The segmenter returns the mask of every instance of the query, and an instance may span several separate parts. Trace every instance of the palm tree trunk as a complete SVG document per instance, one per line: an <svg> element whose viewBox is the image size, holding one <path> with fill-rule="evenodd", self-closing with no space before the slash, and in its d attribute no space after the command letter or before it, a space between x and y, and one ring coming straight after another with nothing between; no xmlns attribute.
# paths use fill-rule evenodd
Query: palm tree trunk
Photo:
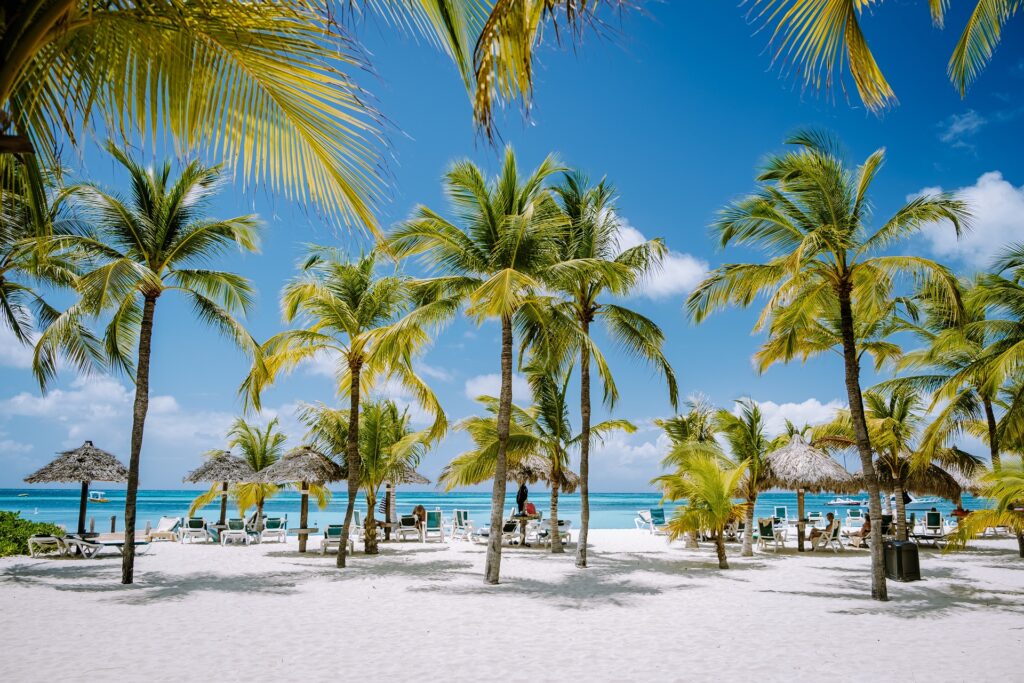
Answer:
<svg viewBox="0 0 1024 683"><path fill-rule="evenodd" d="M1018 533L1017 536L1019 555L1020 558L1024 558L1024 533Z"/></svg>
<svg viewBox="0 0 1024 683"><path fill-rule="evenodd" d="M589 348L585 347L581 349L580 366L581 390L581 430L579 479L580 483L581 524L577 545L576 567L581 568L587 567L587 546L589 526L589 463L591 420L590 367L590 353ZM589 313L584 313L581 322L582 332L585 338L589 338Z"/></svg>
<svg viewBox="0 0 1024 683"><path fill-rule="evenodd" d="M716 535L715 543L719 566L720 569L728 569L729 567L727 559L724 538L724 529L719 529Z"/></svg>
<svg viewBox="0 0 1024 683"><path fill-rule="evenodd" d="M512 395L512 372L513 336L511 316L502 316L501 379L497 420L497 431L498 445L492 493L490 520L490 531L485 568L485 584L498 584L500 572L502 527L506 488L507 464L507 444L509 436Z"/></svg>
<svg viewBox="0 0 1024 683"><path fill-rule="evenodd" d="M859 362L851 301L851 283L844 281L838 290L846 385L850 410L858 452L861 460L862 474L869 496L869 515L871 519L871 549L872 599L887 601L887 589L884 568L881 529L881 517L882 513L879 484L873 465L872 450L867 428L859 379Z"/></svg>
<svg viewBox="0 0 1024 683"><path fill-rule="evenodd" d="M885 512L885 514L893 514L892 503L890 496L886 496L883 503Z"/></svg>
<svg viewBox="0 0 1024 683"><path fill-rule="evenodd" d="M366 495L367 509L367 513L365 521L365 527L364 546L365 554L370 555L378 554L378 548L376 526L375 516L376 498L372 491L367 491Z"/></svg>
<svg viewBox="0 0 1024 683"><path fill-rule="evenodd" d="M550 516L550 525L552 537L551 540L551 553L556 553L560 554L564 553L564 548L561 541L558 524L558 509L559 487L558 483L553 483L551 491Z"/></svg>
<svg viewBox="0 0 1024 683"><path fill-rule="evenodd" d="M904 501L904 488L900 477L896 477L894 490L896 527L897 538L904 541L908 539L906 520L906 507Z"/></svg>
<svg viewBox="0 0 1024 683"><path fill-rule="evenodd" d="M256 530L260 533L263 529L263 523L262 525L264 502L264 498L260 497L257 502L256 519ZM305 525L303 522L303 528ZM223 520L221 523L224 524Z"/></svg>
<svg viewBox="0 0 1024 683"><path fill-rule="evenodd" d="M346 565L346 557L352 520L354 515L354 505L360 489L361 469L360 455L358 446L359 432L359 411L361 362L352 360L349 364L350 380L350 398L349 425L346 448L347 484L347 501L346 512L343 524L342 536L337 558L337 567L343 569Z"/></svg>
<svg viewBox="0 0 1024 683"><path fill-rule="evenodd" d="M741 556L746 557L753 556L753 530L755 511L755 507L757 496L756 491L748 500L747 507L745 511L745 527L742 542L742 547Z"/></svg>
<svg viewBox="0 0 1024 683"><path fill-rule="evenodd" d="M155 308L156 296L145 295L140 330L136 376L136 387L133 411L133 418L125 509L125 540L123 548L122 577L122 584L132 584L134 571L136 507L139 473L139 464L146 416L148 411L149 381L149 374L151 358L151 343Z"/></svg>
<svg viewBox="0 0 1024 683"><path fill-rule="evenodd" d="M997 424L991 400L985 398L983 400L989 436L991 462L993 470L997 471L1001 468L1001 464L997 431Z"/></svg>

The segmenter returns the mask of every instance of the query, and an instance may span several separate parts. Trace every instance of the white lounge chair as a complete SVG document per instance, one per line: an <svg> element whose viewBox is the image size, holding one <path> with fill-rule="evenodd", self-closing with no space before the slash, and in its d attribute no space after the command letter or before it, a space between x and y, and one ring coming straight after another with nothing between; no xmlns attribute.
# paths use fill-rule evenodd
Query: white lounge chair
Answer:
<svg viewBox="0 0 1024 683"><path fill-rule="evenodd" d="M42 554L48 554L55 549L58 556L67 554L67 547L61 537L46 535L35 535L28 538L27 543L30 557L34 558Z"/></svg>
<svg viewBox="0 0 1024 683"><path fill-rule="evenodd" d="M843 543L841 535L842 525L836 518L833 522L831 531L826 528L825 532L818 536L813 543L812 550L816 550L826 548L830 548L835 552L845 549Z"/></svg>
<svg viewBox="0 0 1024 683"><path fill-rule="evenodd" d="M863 511L858 508L852 508L847 510L847 514L843 524L848 527L855 527L863 525L864 517Z"/></svg>
<svg viewBox="0 0 1024 683"><path fill-rule="evenodd" d="M395 530L395 534L396 540L400 541L404 540L406 536L411 536L419 540L423 539L422 533L418 523L418 518L414 515L401 515L398 526Z"/></svg>
<svg viewBox="0 0 1024 683"><path fill-rule="evenodd" d="M666 521L664 508L658 508L638 511L637 516L634 520L635 527L640 530L646 530L655 535L667 535Z"/></svg>
<svg viewBox="0 0 1024 683"><path fill-rule="evenodd" d="M444 543L445 539L443 517L440 508L427 512L426 522L422 537L423 542L434 539Z"/></svg>
<svg viewBox="0 0 1024 683"><path fill-rule="evenodd" d="M783 526L788 526L789 521L788 514L788 510L787 506L776 506L774 509L775 524Z"/></svg>
<svg viewBox="0 0 1024 683"><path fill-rule="evenodd" d="M178 530L181 524L181 519L176 517L161 516L157 526L147 534L147 541L163 540L178 541L179 537Z"/></svg>
<svg viewBox="0 0 1024 683"><path fill-rule="evenodd" d="M450 536L452 540L470 540L474 532L473 527L473 523L469 518L469 511L456 509L452 511L452 519Z"/></svg>
<svg viewBox="0 0 1024 683"><path fill-rule="evenodd" d="M780 548L784 548L785 535L776 527L773 518L760 518L758 521L758 545L762 550L766 550L771 544L773 551L777 551Z"/></svg>
<svg viewBox="0 0 1024 683"><path fill-rule="evenodd" d="M273 539L277 542L287 542L287 517L282 518L274 517L268 517L265 522L264 527L259 536L260 542L268 542Z"/></svg>
<svg viewBox="0 0 1024 683"><path fill-rule="evenodd" d="M227 520L227 528L220 531L220 542L223 547L229 542L241 541L245 545L249 545L249 533L246 527L245 521L239 518L237 519L231 519Z"/></svg>
<svg viewBox="0 0 1024 683"><path fill-rule="evenodd" d="M204 542L214 540L208 529L206 521L202 518L188 518L180 530L180 542L184 543L186 539L191 543L198 539Z"/></svg>
<svg viewBox="0 0 1024 683"><path fill-rule="evenodd" d="M324 531L324 536L321 540L321 554L325 554L330 551L337 552L340 548L344 525L328 525ZM348 541L348 546L350 554L355 553L355 547L354 540L350 537Z"/></svg>
<svg viewBox="0 0 1024 683"><path fill-rule="evenodd" d="M527 529L527 543L538 543L544 545L550 545L553 541L553 536L551 532L553 520L549 519L542 523ZM558 520L555 527L563 544L571 543L571 520Z"/></svg>

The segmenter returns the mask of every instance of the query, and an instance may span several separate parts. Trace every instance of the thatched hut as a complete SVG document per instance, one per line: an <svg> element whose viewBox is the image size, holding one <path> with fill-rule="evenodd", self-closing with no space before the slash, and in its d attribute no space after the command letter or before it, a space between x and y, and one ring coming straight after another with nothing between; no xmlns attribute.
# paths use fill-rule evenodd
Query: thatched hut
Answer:
<svg viewBox="0 0 1024 683"><path fill-rule="evenodd" d="M231 454L229 450L210 452L202 465L188 473L183 479L183 483L218 483L222 485L221 494L220 519L218 523L222 526L226 521L227 501L229 484L255 481L256 473L245 459Z"/></svg>
<svg viewBox="0 0 1024 683"><path fill-rule="evenodd" d="M838 493L855 493L861 490L862 486L860 478L850 473L824 451L811 445L800 434L794 434L786 445L769 453L765 456L768 466L768 480L766 484L770 487L797 490L798 518L804 520L804 496L806 492L816 493L824 491Z"/></svg>
<svg viewBox="0 0 1024 683"><path fill-rule="evenodd" d="M296 483L300 485L301 502L299 538L299 552L305 552L308 535L308 505L309 487L311 483L324 484L345 479L346 475L340 466L325 455L309 446L301 446L292 449L273 464L257 473L256 480L266 483Z"/></svg>
<svg viewBox="0 0 1024 683"><path fill-rule="evenodd" d="M124 482L128 477L128 472L124 465L113 455L94 446L92 441L85 441L83 445L76 449L59 453L57 458L42 468L25 478L26 483L81 483L81 494L78 533L85 533L85 522L89 484L94 481Z"/></svg>

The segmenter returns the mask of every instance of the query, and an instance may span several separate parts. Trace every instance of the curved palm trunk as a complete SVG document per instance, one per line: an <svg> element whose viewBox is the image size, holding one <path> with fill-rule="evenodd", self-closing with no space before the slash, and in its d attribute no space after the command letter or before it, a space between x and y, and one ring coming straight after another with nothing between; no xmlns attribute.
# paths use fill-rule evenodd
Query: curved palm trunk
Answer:
<svg viewBox="0 0 1024 683"><path fill-rule="evenodd" d="M497 420L497 430L498 446L492 493L490 519L490 532L485 567L485 584L498 584L500 574L502 523L506 489L507 463L507 445L509 434L512 394L512 371L513 339L512 322L509 316L502 316L501 379Z"/></svg>
<svg viewBox="0 0 1024 683"><path fill-rule="evenodd" d="M724 529L718 529L715 540L716 551L720 570L721 569L728 569L729 567L727 559L724 538Z"/></svg>
<svg viewBox="0 0 1024 683"><path fill-rule="evenodd" d="M588 348L582 348L580 362L581 392L581 434L579 479L580 483L581 526L577 544L576 567L581 568L587 567L587 546L589 526L589 463L591 420L590 367L590 354ZM585 337L589 337L589 316L585 314L581 322L582 332Z"/></svg>
<svg viewBox="0 0 1024 683"><path fill-rule="evenodd" d="M894 490L896 530L898 540L908 540L908 531L906 523L906 507L904 501L904 489L902 477L896 477Z"/></svg>
<svg viewBox="0 0 1024 683"><path fill-rule="evenodd" d="M265 501L263 497L260 497L257 502L256 521L256 530L260 533L263 529L263 513L264 505ZM305 527L305 522L303 522L301 526Z"/></svg>
<svg viewBox="0 0 1024 683"><path fill-rule="evenodd" d="M755 510L757 495L755 491L748 499L748 503L745 512L745 526L742 543L742 548L741 555L744 557L749 557L753 555L753 529Z"/></svg>
<svg viewBox="0 0 1024 683"><path fill-rule="evenodd" d="M551 535L551 553L556 553L560 554L564 553L564 548L560 537L558 525L558 511L559 485L554 483L551 490L550 517Z"/></svg>
<svg viewBox="0 0 1024 683"><path fill-rule="evenodd" d="M872 451L867 428L859 379L859 366L851 301L851 284L847 282L838 289L839 308L845 370L845 379L850 410L858 452L861 460L862 474L869 496L869 513L872 525L870 550L871 554L872 598L881 601L887 600L887 590L883 559L881 529L881 517L882 513L879 484L873 465Z"/></svg>
<svg viewBox="0 0 1024 683"><path fill-rule="evenodd" d="M133 421L131 437L131 448L126 495L125 512L125 540L123 548L122 577L122 584L132 584L134 573L136 506L139 472L139 464L146 416L148 411L149 373L151 358L151 344L156 298L147 294L144 299L143 311L140 329L136 375L136 387L133 411Z"/></svg>
<svg viewBox="0 0 1024 683"><path fill-rule="evenodd" d="M889 496L885 496L883 503L885 514L893 514L892 503Z"/></svg>
<svg viewBox="0 0 1024 683"><path fill-rule="evenodd" d="M989 437L991 462L993 470L997 471L1001 468L1001 464L997 431L997 423L992 403L987 397L983 401Z"/></svg>
<svg viewBox="0 0 1024 683"><path fill-rule="evenodd" d="M378 549L376 525L375 515L376 499L374 492L368 490L366 494L367 509L367 513L365 521L364 550L366 555L374 555L379 553Z"/></svg>
<svg viewBox="0 0 1024 683"><path fill-rule="evenodd" d="M347 482L347 501L346 512L343 524L342 536L337 558L337 567L342 568L346 566L346 559L352 519L354 515L354 505L359 492L361 469L360 455L358 447L359 427L360 375L362 364L356 361L349 364L351 385L350 396L349 425L346 448Z"/></svg>

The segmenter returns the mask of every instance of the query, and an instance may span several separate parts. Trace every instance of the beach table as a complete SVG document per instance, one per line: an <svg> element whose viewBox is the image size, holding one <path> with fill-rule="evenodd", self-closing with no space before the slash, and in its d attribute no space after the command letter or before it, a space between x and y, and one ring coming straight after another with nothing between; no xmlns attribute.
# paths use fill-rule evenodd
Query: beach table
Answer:
<svg viewBox="0 0 1024 683"><path fill-rule="evenodd" d="M302 542L303 537L307 537L310 535L317 534L320 532L319 528L313 527L303 528L299 528L291 529L287 530L291 533L295 533L300 539ZM303 550L299 552L306 552Z"/></svg>
<svg viewBox="0 0 1024 683"><path fill-rule="evenodd" d="M520 531L520 546L527 546L526 541L526 530L528 522L534 520L540 520L540 513L531 515L525 514L517 514L512 516L511 519L519 521Z"/></svg>

